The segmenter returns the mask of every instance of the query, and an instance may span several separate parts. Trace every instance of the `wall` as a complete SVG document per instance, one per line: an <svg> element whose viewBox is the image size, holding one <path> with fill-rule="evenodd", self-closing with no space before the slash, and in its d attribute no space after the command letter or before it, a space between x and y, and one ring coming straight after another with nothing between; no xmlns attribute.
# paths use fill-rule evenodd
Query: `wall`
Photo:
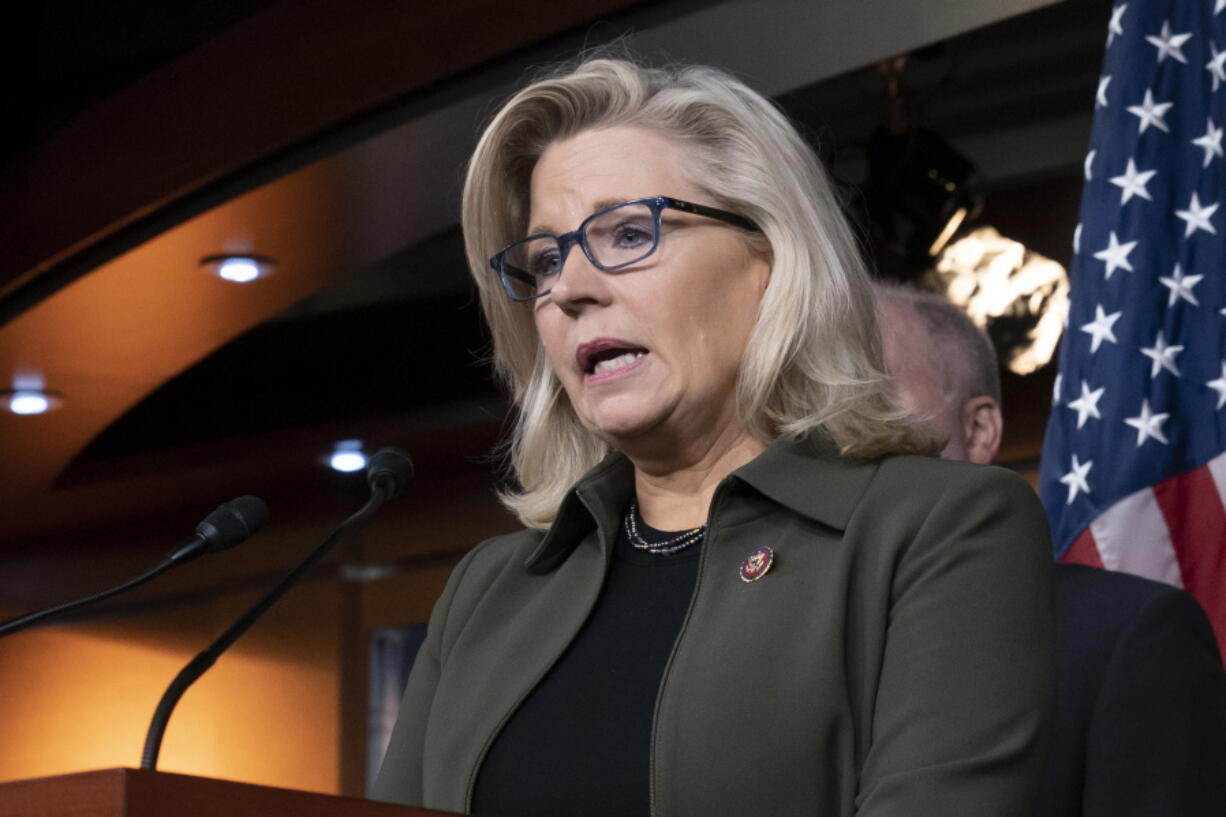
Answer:
<svg viewBox="0 0 1226 817"><path fill-rule="evenodd" d="M251 594L238 594L173 611L156 622L138 620L32 630L6 639L0 664L0 722L5 723L5 739L0 744L0 779L8 780L115 766L139 766L146 728L164 689L180 668L255 599ZM296 590L184 695L167 728L159 763L159 769L323 792L336 792L339 780L339 629L330 613L338 605L335 583L316 583Z"/></svg>

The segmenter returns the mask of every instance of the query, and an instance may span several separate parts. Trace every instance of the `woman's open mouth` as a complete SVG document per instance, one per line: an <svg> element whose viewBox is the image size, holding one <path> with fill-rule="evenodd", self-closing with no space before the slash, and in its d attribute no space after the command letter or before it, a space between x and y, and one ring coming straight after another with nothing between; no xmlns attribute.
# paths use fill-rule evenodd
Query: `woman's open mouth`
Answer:
<svg viewBox="0 0 1226 817"><path fill-rule="evenodd" d="M636 368L643 363L648 354L647 349L613 339L600 339L581 345L577 351L577 361L587 383L594 383L615 378Z"/></svg>
<svg viewBox="0 0 1226 817"><path fill-rule="evenodd" d="M592 370L592 374L598 374L612 370L622 368L629 365L639 358L646 354L645 352L626 352L615 357L606 359L599 360L594 366Z"/></svg>

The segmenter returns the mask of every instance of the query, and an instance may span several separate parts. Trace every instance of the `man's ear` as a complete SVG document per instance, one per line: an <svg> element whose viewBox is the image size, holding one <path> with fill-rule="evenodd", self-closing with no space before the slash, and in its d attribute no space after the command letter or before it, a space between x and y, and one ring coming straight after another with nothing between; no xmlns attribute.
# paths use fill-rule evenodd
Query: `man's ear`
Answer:
<svg viewBox="0 0 1226 817"><path fill-rule="evenodd" d="M963 404L962 418L964 438L966 442L967 460L980 464L989 464L994 460L1000 447L1003 430L1003 419L998 402L990 396L980 395L969 399Z"/></svg>

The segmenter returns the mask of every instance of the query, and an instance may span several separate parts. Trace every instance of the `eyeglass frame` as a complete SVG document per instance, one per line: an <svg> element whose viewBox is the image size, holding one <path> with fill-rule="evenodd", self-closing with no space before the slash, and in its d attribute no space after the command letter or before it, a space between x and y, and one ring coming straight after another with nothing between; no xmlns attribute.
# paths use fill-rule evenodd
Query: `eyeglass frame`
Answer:
<svg viewBox="0 0 1226 817"><path fill-rule="evenodd" d="M506 264L507 253L513 248L528 242L550 237L556 241L559 251L559 276L572 248L577 244L583 251L585 256L597 269L607 272L615 271L638 263L655 253L659 246L662 233L662 211L669 209L715 219L752 232L761 232L761 228L753 221L743 216L724 210L665 196L653 196L618 203L602 209L586 217L575 230L563 234L537 233L508 244L489 259L490 266L497 274L506 294L513 302L529 303L551 293L553 286L528 298L517 297L508 278L513 277L525 283L530 283L522 276L530 274ZM646 205L651 209L654 221L653 244L643 255L629 261L607 267L597 261L587 244L586 229L592 221L611 211L631 205Z"/></svg>

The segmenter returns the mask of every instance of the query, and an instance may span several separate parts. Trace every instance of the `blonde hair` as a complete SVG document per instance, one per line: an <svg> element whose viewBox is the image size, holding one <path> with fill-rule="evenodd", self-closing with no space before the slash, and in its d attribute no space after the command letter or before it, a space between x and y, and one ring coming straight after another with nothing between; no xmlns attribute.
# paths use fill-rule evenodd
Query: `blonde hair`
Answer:
<svg viewBox="0 0 1226 817"><path fill-rule="evenodd" d="M570 486L609 452L608 446L582 425L549 366L535 331L532 308L509 300L487 259L527 230L531 173L549 144L590 129L637 125L680 141L702 173L691 181L708 197L702 202L741 214L759 224L771 258L771 274L742 363L737 393L739 415L751 433L766 442L778 436L797 437L820 426L845 454L869 458L901 452L933 453L933 439L915 427L897 404L883 366L868 277L854 239L820 163L790 122L772 103L727 73L708 67L647 68L626 60L597 58L537 80L514 95L494 117L480 139L470 163L463 193L463 224L467 254L494 342L494 365L519 409L509 446L510 462L521 489L502 498L527 527L548 528Z"/></svg>

